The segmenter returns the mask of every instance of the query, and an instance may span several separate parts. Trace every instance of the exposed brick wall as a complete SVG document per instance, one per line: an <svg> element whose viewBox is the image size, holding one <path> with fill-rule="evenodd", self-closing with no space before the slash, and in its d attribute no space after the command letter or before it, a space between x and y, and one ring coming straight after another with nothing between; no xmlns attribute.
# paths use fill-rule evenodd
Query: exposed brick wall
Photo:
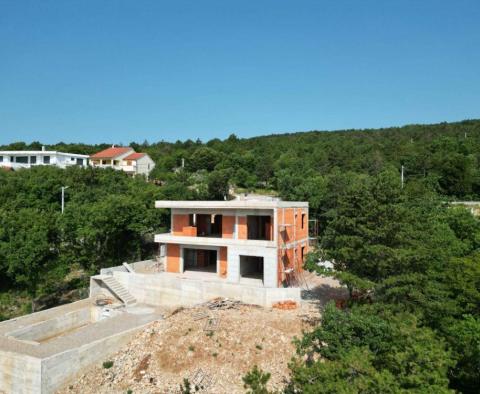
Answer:
<svg viewBox="0 0 480 394"><path fill-rule="evenodd" d="M279 232L278 237L278 244L280 248L286 244L304 240L308 238L308 209L300 208L279 208L277 212L277 220L279 225L286 224L283 231ZM283 270L289 268L293 268L298 272L303 270L302 247L304 247L304 257L308 251L308 241L305 241L284 251L279 253L279 269ZM279 286L286 277L280 274L279 275ZM278 229L283 229L280 225Z"/></svg>
<svg viewBox="0 0 480 394"><path fill-rule="evenodd" d="M193 226L186 226L184 227L183 228L183 235L186 236L191 236L196 237L197 235L197 228Z"/></svg>
<svg viewBox="0 0 480 394"><path fill-rule="evenodd" d="M223 216L222 221L222 238L233 238L234 234L235 220L235 216Z"/></svg>
<svg viewBox="0 0 480 394"><path fill-rule="evenodd" d="M173 230L172 228L173 235L177 235L180 236L184 235L184 227L188 227L189 225L189 215L187 214L173 214Z"/></svg>
<svg viewBox="0 0 480 394"><path fill-rule="evenodd" d="M228 265L227 260L227 247L220 247L219 266L219 274L222 278L226 278L227 274Z"/></svg>
<svg viewBox="0 0 480 394"><path fill-rule="evenodd" d="M176 244L168 244L167 246L166 257L166 268L167 272L171 272L178 273L180 272L180 246Z"/></svg>
<svg viewBox="0 0 480 394"><path fill-rule="evenodd" d="M237 226L238 232L238 239L247 239L247 220L246 216L239 216L238 219L238 228Z"/></svg>
<svg viewBox="0 0 480 394"><path fill-rule="evenodd" d="M297 216L296 225L296 234L295 238L298 240L303 239L308 237L308 210L304 209L297 209L296 212ZM302 220L303 222L303 229L302 226Z"/></svg>

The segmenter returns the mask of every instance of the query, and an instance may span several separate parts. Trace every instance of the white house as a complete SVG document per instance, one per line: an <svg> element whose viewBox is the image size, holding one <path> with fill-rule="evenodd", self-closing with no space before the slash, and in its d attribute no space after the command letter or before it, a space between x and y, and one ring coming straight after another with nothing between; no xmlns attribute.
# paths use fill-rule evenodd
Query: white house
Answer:
<svg viewBox="0 0 480 394"><path fill-rule="evenodd" d="M41 151L0 151L0 167L12 168L13 170L21 168L31 168L32 166L43 165L51 165L64 168L74 165L85 167L88 166L89 155L85 155L61 152L57 151L47 151L43 147Z"/></svg>
<svg viewBox="0 0 480 394"><path fill-rule="evenodd" d="M155 166L155 164L148 154L144 153L138 153L129 147L117 147L113 146L102 151L90 156L90 163L92 167L111 168L118 170L122 170L131 175L141 174L147 176Z"/></svg>

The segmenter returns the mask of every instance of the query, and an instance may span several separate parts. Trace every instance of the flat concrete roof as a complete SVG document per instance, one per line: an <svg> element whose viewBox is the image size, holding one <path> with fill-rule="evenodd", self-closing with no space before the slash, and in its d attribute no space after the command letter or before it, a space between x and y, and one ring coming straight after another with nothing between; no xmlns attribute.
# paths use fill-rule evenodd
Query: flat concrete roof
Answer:
<svg viewBox="0 0 480 394"><path fill-rule="evenodd" d="M211 209L251 209L296 208L308 208L308 202L288 201L274 200L249 199L245 200L214 201L184 201L160 200L155 202L155 208L168 208Z"/></svg>
<svg viewBox="0 0 480 394"><path fill-rule="evenodd" d="M33 155L58 155L75 157L80 158L89 158L89 156L87 155L71 153L62 152L58 151L13 151L3 150L5 151L0 151L0 155L7 155L5 156L12 155L14 156L19 155L26 155L24 156Z"/></svg>

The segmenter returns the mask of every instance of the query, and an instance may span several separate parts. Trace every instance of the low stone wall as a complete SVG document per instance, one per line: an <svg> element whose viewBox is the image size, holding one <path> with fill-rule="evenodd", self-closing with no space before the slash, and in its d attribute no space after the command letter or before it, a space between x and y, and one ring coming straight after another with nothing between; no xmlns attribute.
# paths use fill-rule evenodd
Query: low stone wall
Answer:
<svg viewBox="0 0 480 394"><path fill-rule="evenodd" d="M114 272L115 279L119 282L136 298L138 302L152 305L189 306L204 302L216 297L225 297L241 301L246 303L269 307L275 302L289 300L300 302L301 298L300 288L275 288L259 287L225 282L180 278L174 275L162 273L158 274L145 274L118 272Z"/></svg>

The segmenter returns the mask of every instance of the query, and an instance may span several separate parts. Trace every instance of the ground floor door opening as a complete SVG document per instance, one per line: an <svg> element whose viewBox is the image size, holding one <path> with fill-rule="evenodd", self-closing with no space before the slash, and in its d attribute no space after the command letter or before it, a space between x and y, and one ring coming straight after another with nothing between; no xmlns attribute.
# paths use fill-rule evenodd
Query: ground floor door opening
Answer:
<svg viewBox="0 0 480 394"><path fill-rule="evenodd" d="M215 250L200 249L184 248L183 253L184 271L197 271L202 272L217 273L217 251Z"/></svg>
<svg viewBox="0 0 480 394"><path fill-rule="evenodd" d="M240 256L240 275L241 279L245 278L249 280L260 280L263 284L264 278L264 261L263 257L255 256Z"/></svg>

